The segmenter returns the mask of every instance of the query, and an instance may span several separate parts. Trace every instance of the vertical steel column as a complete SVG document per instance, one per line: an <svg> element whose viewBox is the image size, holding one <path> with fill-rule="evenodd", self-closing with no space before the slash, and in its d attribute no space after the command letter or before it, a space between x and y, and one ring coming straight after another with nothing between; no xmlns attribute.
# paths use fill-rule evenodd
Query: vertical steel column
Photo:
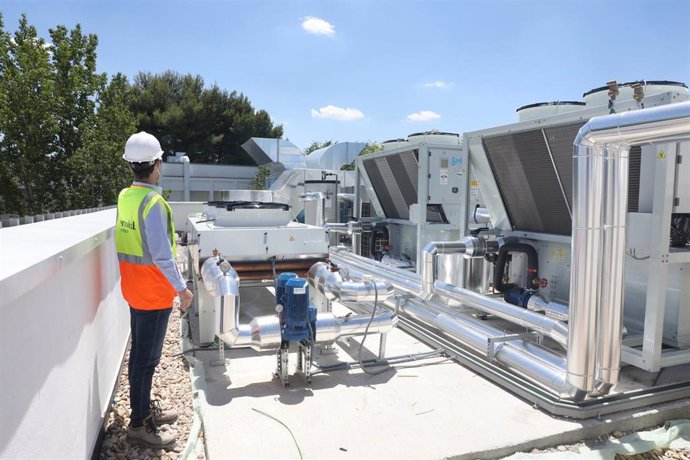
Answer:
<svg viewBox="0 0 690 460"><path fill-rule="evenodd" d="M657 146L656 151L657 163L655 169L655 173L650 252L650 267L647 285L644 332L642 350L642 357L645 369L656 373L661 367L661 353L666 295L666 283L668 271L669 239L674 190L676 151L677 145L668 144Z"/></svg>

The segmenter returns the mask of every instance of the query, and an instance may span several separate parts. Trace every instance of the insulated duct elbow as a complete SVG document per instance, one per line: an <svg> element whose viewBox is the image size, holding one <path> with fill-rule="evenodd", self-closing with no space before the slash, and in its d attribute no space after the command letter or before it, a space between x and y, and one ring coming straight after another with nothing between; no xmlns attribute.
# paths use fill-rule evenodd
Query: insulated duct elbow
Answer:
<svg viewBox="0 0 690 460"><path fill-rule="evenodd" d="M448 242L444 241L429 242L424 248L422 252L422 269L421 273L423 294L421 295L425 300L429 300L432 296L434 292L434 283L437 279L438 269L437 255L442 254L462 254L467 258L476 258L483 257L487 254L496 252L499 248L498 242L494 241L488 241L484 239L476 237L466 237L461 241Z"/></svg>
<svg viewBox="0 0 690 460"><path fill-rule="evenodd" d="M228 262L218 256L215 256L207 258L202 265L200 272L206 289L213 297L220 297L228 295L239 295L239 277L237 273Z"/></svg>
<svg viewBox="0 0 690 460"><path fill-rule="evenodd" d="M343 279L342 275L330 265L324 262L318 262L311 267L308 273L308 280L310 285L326 296L327 300L333 300L337 299L343 302L382 302L388 299L392 295L394 290L392 285L386 281L376 278L365 279L361 280Z"/></svg>

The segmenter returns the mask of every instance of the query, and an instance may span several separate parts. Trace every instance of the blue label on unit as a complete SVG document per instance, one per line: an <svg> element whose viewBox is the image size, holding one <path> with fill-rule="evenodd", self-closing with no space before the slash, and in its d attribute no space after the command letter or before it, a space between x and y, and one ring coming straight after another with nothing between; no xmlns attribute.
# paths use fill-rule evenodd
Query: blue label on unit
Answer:
<svg viewBox="0 0 690 460"><path fill-rule="evenodd" d="M454 157L451 157L451 165L453 166L461 164L463 164L463 159L464 158L452 156Z"/></svg>

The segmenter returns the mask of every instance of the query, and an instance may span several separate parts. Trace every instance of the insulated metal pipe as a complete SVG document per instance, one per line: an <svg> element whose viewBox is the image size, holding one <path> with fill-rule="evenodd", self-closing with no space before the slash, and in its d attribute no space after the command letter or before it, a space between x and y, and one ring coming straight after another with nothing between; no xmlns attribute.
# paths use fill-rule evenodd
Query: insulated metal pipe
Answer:
<svg viewBox="0 0 690 460"><path fill-rule="evenodd" d="M473 213L473 219L476 224L487 224L491 223L491 217L489 212L487 208L480 207L476 207Z"/></svg>
<svg viewBox="0 0 690 460"><path fill-rule="evenodd" d="M217 336L224 342L232 346L241 347L248 346L256 350L273 350L280 348L282 340L280 320L277 315L266 315L253 318L249 324L240 324L239 319L239 277L230 264L217 256L208 258L202 265L201 270L202 280L206 289L216 303ZM318 263L310 277L311 284L328 296L365 305L376 301L383 305L392 293L391 285L379 279L357 281L351 280L343 281L339 274L325 270L326 263ZM338 318L331 313L327 312L317 314L315 335L317 343L329 343L342 336L363 334L369 324L368 334L387 333L397 324L397 317L394 312L382 309L380 313L373 317L369 314Z"/></svg>
<svg viewBox="0 0 690 460"><path fill-rule="evenodd" d="M485 312L546 335L565 348L568 340L568 326L564 323L526 309L515 306L501 300L489 297L442 282L436 281L434 285L435 293L460 302L465 305Z"/></svg>
<svg viewBox="0 0 690 460"><path fill-rule="evenodd" d="M436 281L433 285L432 291L435 295L453 299L465 305L539 332L549 337L565 348L568 338L568 326L560 321L516 306L495 298L488 297L453 285ZM421 282L416 274L393 268L372 260L349 254L344 258L342 252L331 253L331 260L343 263L345 267L351 264L356 271L373 276L382 276L394 287L404 293L415 296L420 296Z"/></svg>
<svg viewBox="0 0 690 460"><path fill-rule="evenodd" d="M391 311L383 309L371 319L371 314L355 315L340 318L329 312L318 313L315 324L315 344L326 344L331 343L341 336L363 335L369 324L368 334L388 333L397 323L397 315ZM239 347L248 346L258 351L273 350L280 348L282 341L280 321L278 315L265 315L253 318L249 324L235 324L237 326L217 335L221 340L231 346Z"/></svg>
<svg viewBox="0 0 690 460"><path fill-rule="evenodd" d="M426 245L422 251L421 273L423 294L421 295L426 299L430 299L434 293L433 289L434 281L438 278L437 255L442 254L463 254L468 258L477 258L482 257L488 253L496 252L500 244L496 241L488 241L482 238L474 237L466 237L461 241L441 241L431 242Z"/></svg>
<svg viewBox="0 0 690 460"><path fill-rule="evenodd" d="M578 149L573 161L573 205L570 286L569 305L569 334L568 341L567 380L573 387L573 391L591 391L593 387L596 352L596 307L599 294L601 278L601 263L600 256L602 241L602 223L601 206L603 170L604 166L602 148L591 145L582 150Z"/></svg>
<svg viewBox="0 0 690 460"><path fill-rule="evenodd" d="M534 294L528 299L527 309L532 311L543 312L548 317L563 321L568 321L568 313L569 309L567 305L554 301L547 301L538 294Z"/></svg>
<svg viewBox="0 0 690 460"><path fill-rule="evenodd" d="M597 325L598 329L595 380L595 388L599 394L606 394L619 379L623 324L624 268L624 259L615 255L625 253L626 245L626 229L629 157L629 146L605 147L605 178L604 223L602 259L602 279L607 281L601 285L601 295L597 309Z"/></svg>
<svg viewBox="0 0 690 460"><path fill-rule="evenodd" d="M388 299L393 293L393 288L391 284L379 278L374 278L357 280L349 279L344 279L339 272L332 271L328 264L324 262L318 262L311 267L307 277L311 286L326 296L328 300L339 299L344 302L371 302L378 301L382 302Z"/></svg>
<svg viewBox="0 0 690 460"><path fill-rule="evenodd" d="M433 294L433 286L434 282L437 278L437 262L436 255L442 254L465 253L466 245L462 242L452 242L437 241L430 242L422 249L421 274L422 280L423 298L427 300L431 298Z"/></svg>
<svg viewBox="0 0 690 460"><path fill-rule="evenodd" d="M382 264L371 259L366 258L347 252L339 250L333 251L333 247L329 256L331 261L348 268L352 267L362 272L371 276L384 276L389 283L396 289L404 293L417 296L421 295L422 291L420 279L417 274Z"/></svg>
<svg viewBox="0 0 690 460"><path fill-rule="evenodd" d="M679 141L690 138L690 101L658 107L593 118L581 128L574 142L573 164L574 168L570 292L567 382L574 387L587 391L592 391L596 378L599 389L612 386L618 380L621 347L626 223L625 219L628 169L627 151L632 144ZM610 286L602 290L599 281L604 273ZM600 336L608 334L608 339L597 345L597 324ZM604 165L604 153L608 161Z"/></svg>
<svg viewBox="0 0 690 460"><path fill-rule="evenodd" d="M505 335L503 331L481 322L465 315L458 314L451 316L444 313L436 314L429 303L410 299L401 304L401 312L408 316L443 332L443 334L461 343L515 371L547 388L560 396L566 394L565 373L565 361L563 357L549 351L521 338L503 341L489 341L490 338L499 338Z"/></svg>
<svg viewBox="0 0 690 460"><path fill-rule="evenodd" d="M328 223L323 226L330 232L337 233L348 233L348 227L347 223Z"/></svg>
<svg viewBox="0 0 690 460"><path fill-rule="evenodd" d="M353 315L349 317L337 318L336 322L338 326L337 337L344 336L362 335L369 324L368 334L383 333L387 333L394 327L397 322L397 316L393 313L387 310L382 309L380 313L376 315L372 319L370 315ZM317 323L317 335L318 333L318 321Z"/></svg>

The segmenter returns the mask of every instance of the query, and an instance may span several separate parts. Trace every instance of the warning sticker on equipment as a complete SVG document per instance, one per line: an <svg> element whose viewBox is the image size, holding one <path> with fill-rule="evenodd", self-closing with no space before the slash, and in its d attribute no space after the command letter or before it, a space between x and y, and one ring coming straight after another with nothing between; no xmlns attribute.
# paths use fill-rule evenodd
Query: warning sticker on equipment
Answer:
<svg viewBox="0 0 690 460"><path fill-rule="evenodd" d="M448 169L440 169L440 184L443 185L447 185L448 183Z"/></svg>
<svg viewBox="0 0 690 460"><path fill-rule="evenodd" d="M478 181L473 179L470 183L470 196L472 200L478 200L479 198L479 192Z"/></svg>

